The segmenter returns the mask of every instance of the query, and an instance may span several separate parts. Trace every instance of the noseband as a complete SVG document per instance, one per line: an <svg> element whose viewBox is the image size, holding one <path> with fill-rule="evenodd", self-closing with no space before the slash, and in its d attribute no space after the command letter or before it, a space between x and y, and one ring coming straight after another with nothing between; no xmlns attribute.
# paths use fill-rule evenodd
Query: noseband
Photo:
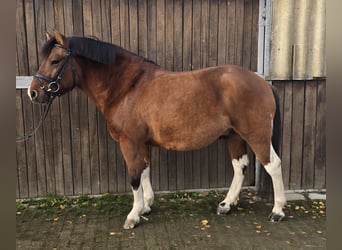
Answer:
<svg viewBox="0 0 342 250"><path fill-rule="evenodd" d="M56 44L53 46L63 49L67 51L67 55L64 60L63 64L59 70L55 78L51 79L45 76L38 73L32 76L34 77L32 78L36 79L41 88L49 97L62 96L61 89L59 82L61 79L66 68L68 62L71 56L71 50L62 46L58 44ZM75 86L75 71L72 63L72 68L73 86ZM41 80L44 80L47 84L47 89L43 81Z"/></svg>

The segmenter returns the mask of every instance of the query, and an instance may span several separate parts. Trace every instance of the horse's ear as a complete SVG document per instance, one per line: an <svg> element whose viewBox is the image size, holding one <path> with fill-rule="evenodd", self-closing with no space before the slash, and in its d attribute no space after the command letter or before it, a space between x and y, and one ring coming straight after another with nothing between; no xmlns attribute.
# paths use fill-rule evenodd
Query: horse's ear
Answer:
<svg viewBox="0 0 342 250"><path fill-rule="evenodd" d="M53 35L52 35L48 32L45 33L47 41L51 40L53 37Z"/></svg>
<svg viewBox="0 0 342 250"><path fill-rule="evenodd" d="M64 36L61 34L56 30L54 30L55 38L58 44L62 45L63 47L66 43L66 40L65 36Z"/></svg>

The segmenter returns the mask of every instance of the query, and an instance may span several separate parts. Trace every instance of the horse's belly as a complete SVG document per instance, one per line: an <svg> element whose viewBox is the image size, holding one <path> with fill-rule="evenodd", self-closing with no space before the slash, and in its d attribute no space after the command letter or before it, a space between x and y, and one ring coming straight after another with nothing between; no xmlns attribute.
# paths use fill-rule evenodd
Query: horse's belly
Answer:
<svg viewBox="0 0 342 250"><path fill-rule="evenodd" d="M219 122L217 121L215 122L208 122L200 124L192 124L192 126L186 125L180 127L176 127L169 125L160 126L161 128L156 135L154 139L155 143L164 148L172 150L176 150L183 151L199 149L204 147L208 145L213 142L226 132L229 128L229 121L223 121Z"/></svg>

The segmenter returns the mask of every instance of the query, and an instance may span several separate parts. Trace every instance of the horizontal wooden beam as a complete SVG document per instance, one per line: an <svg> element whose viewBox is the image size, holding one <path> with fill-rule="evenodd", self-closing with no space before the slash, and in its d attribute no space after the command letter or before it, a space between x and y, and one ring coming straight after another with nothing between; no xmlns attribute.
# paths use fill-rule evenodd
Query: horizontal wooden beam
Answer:
<svg viewBox="0 0 342 250"><path fill-rule="evenodd" d="M16 89L24 89L28 88L33 78L32 76L16 76Z"/></svg>

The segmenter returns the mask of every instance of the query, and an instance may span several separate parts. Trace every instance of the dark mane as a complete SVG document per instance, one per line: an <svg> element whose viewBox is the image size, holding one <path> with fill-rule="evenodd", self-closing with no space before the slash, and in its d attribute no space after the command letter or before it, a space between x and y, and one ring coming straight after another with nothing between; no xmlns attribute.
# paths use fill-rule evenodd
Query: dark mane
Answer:
<svg viewBox="0 0 342 250"><path fill-rule="evenodd" d="M69 38L69 46L71 50L74 55L82 56L100 63L107 64L111 64L115 63L116 55L119 50L124 50L124 49L116 45L101 41L100 40L88 37L78 37L74 36ZM44 45L42 49L42 53L43 57L48 57L53 47L57 43L55 39L51 39ZM144 61L150 63L157 65L156 63L148 59L143 58ZM133 55L135 53L127 52ZM137 55L136 55L136 56L141 57Z"/></svg>
<svg viewBox="0 0 342 250"><path fill-rule="evenodd" d="M72 37L68 39L70 43L69 46L73 54L76 55L82 56L100 63L107 64L111 64L115 63L116 54L119 48L118 46L91 38L83 37Z"/></svg>

